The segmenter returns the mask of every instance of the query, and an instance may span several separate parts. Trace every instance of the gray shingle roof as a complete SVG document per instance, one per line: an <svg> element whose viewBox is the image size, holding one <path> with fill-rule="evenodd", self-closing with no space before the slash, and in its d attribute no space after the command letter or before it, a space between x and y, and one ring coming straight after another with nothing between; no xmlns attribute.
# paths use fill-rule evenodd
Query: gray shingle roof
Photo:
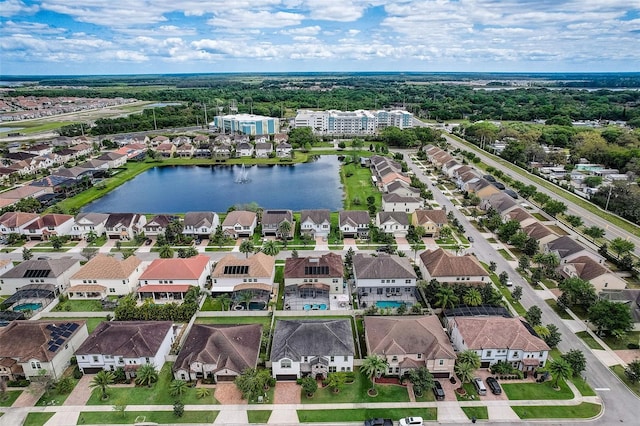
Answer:
<svg viewBox="0 0 640 426"><path fill-rule="evenodd" d="M47 277L49 278L61 276L73 266L79 263L79 259L65 258L59 259L37 260L32 259L25 261L14 267L1 276L1 278L13 278L36 277L36 275L40 278Z"/></svg>
<svg viewBox="0 0 640 426"><path fill-rule="evenodd" d="M408 258L395 255L381 254L377 256L367 256L358 252L353 259L353 268L356 279L381 279L394 278L417 279L416 274Z"/></svg>
<svg viewBox="0 0 640 426"><path fill-rule="evenodd" d="M275 329L270 360L275 361L285 358L300 361L302 356L353 356L355 352L350 319L340 319L338 320L277 320Z"/></svg>
<svg viewBox="0 0 640 426"><path fill-rule="evenodd" d="M83 344L76 351L76 355L88 355L97 354L116 355L126 357L148 357L155 356L167 334L172 328L172 321L105 321L100 323Z"/></svg>

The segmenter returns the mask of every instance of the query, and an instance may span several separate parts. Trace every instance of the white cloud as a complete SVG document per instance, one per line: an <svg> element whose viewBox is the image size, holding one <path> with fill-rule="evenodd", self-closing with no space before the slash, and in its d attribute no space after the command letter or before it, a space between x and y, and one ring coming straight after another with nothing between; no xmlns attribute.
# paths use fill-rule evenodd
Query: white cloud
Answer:
<svg viewBox="0 0 640 426"><path fill-rule="evenodd" d="M290 35L304 35L308 36L313 35L317 35L321 30L321 26L309 26L307 27L292 28L280 31L281 34Z"/></svg>
<svg viewBox="0 0 640 426"><path fill-rule="evenodd" d="M23 1L19 0L6 0L1 2L0 3L0 17L8 18L20 14L31 14L36 13L39 9L39 5L33 5L27 6Z"/></svg>
<svg viewBox="0 0 640 426"><path fill-rule="evenodd" d="M303 15L297 13L283 12L277 12L273 13L265 11L254 12L238 10L235 10L230 12L226 11L215 16L211 19L207 21L208 24L218 28L229 29L260 28L279 28L297 25L304 19Z"/></svg>

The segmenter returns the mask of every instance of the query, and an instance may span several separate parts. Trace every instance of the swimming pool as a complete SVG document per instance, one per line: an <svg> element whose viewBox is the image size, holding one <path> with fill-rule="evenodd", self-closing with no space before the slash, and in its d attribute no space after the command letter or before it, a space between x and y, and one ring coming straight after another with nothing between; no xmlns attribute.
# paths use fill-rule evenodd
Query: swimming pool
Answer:
<svg viewBox="0 0 640 426"><path fill-rule="evenodd" d="M26 310L36 311L42 308L42 304L40 303L26 303L24 304L18 305L13 307L12 310L15 311L28 311Z"/></svg>
<svg viewBox="0 0 640 426"><path fill-rule="evenodd" d="M395 301L376 301L376 307L384 309L385 308L391 308L396 309L403 305L403 304L407 305L406 304L405 302Z"/></svg>
<svg viewBox="0 0 640 426"><path fill-rule="evenodd" d="M249 310L264 310L266 307L267 306L265 302L249 302Z"/></svg>
<svg viewBox="0 0 640 426"><path fill-rule="evenodd" d="M303 310L307 311L310 310L327 310L327 305L323 303L321 304L306 304L303 306Z"/></svg>

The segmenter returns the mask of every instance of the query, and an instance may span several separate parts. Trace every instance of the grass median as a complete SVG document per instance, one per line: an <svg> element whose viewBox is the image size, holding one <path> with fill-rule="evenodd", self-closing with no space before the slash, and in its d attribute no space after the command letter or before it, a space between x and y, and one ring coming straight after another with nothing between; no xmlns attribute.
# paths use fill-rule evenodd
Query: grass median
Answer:
<svg viewBox="0 0 640 426"><path fill-rule="evenodd" d="M433 421L437 420L437 408L419 408L415 409L399 408L395 409L383 408L373 409L375 408L363 408L361 409L314 410L297 410L299 421L303 423L328 423L351 422L362 422L367 419L374 418L390 418L396 421L401 418L409 416L420 416L426 421Z"/></svg>
<svg viewBox="0 0 640 426"><path fill-rule="evenodd" d="M602 408L600 404L586 403L582 403L578 405L548 406L512 406L513 411L523 420L530 419L589 419L598 415Z"/></svg>
<svg viewBox="0 0 640 426"><path fill-rule="evenodd" d="M217 411L185 411L181 417L176 417L172 411L125 411L124 413L114 412L81 412L78 419L77 425L106 424L131 424L143 422L149 422L145 424L151 424L155 423L160 424L192 423L201 424L212 424L215 420L219 412Z"/></svg>

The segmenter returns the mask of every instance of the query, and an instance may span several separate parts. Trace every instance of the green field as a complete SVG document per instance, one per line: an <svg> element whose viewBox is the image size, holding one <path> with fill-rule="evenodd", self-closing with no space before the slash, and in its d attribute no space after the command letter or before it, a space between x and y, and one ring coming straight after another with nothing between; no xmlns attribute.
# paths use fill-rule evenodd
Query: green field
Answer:
<svg viewBox="0 0 640 426"><path fill-rule="evenodd" d="M380 207L382 197L381 193L373 183L371 179L371 173L370 168L362 167L358 164L351 163L342 167L340 171L341 180L344 187L345 196L343 202L345 210L367 210L367 199L370 195L374 197L376 206Z"/></svg>
<svg viewBox="0 0 640 426"><path fill-rule="evenodd" d="M265 424L267 423L272 412L271 410L248 410L247 413L249 423L254 424Z"/></svg>
<svg viewBox="0 0 640 426"><path fill-rule="evenodd" d="M371 408L363 409L345 409L323 410L297 410L299 421L303 423L327 423L350 422L362 422L367 419L374 418L390 418L396 421L401 418L409 416L420 416L426 421L433 421L437 420L437 408L417 408L409 410L405 408L383 408L377 409Z"/></svg>
<svg viewBox="0 0 640 426"><path fill-rule="evenodd" d="M558 383L560 389L556 391L553 387L555 380L550 380L543 383L501 383L503 389L509 400L568 400L574 397L573 393L564 381L560 380Z"/></svg>

